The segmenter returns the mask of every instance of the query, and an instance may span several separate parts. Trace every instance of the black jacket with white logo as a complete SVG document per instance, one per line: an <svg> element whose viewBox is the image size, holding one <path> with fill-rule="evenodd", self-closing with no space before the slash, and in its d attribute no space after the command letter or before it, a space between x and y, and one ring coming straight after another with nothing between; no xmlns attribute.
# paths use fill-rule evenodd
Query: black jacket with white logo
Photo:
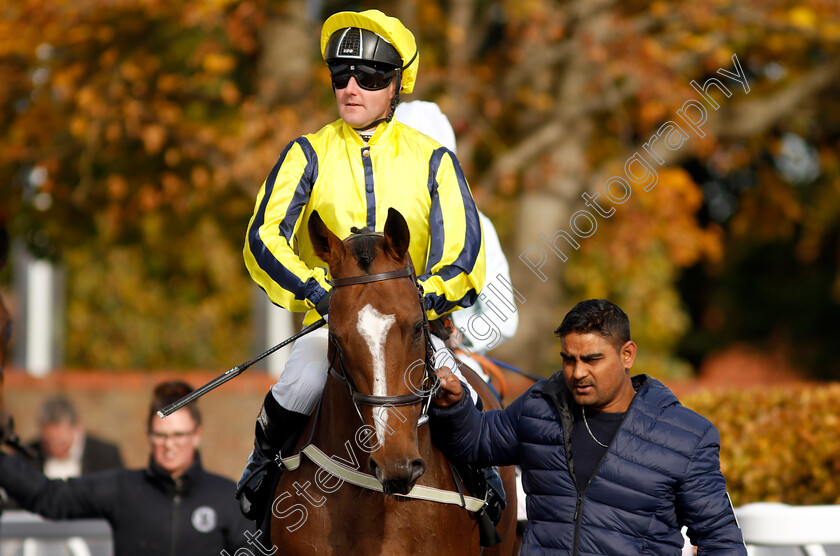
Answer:
<svg viewBox="0 0 840 556"><path fill-rule="evenodd" d="M242 516L234 496L235 485L233 481L203 470L197 453L195 462L183 476L176 480L152 461L146 470L110 470L67 480L49 480L41 473L17 458L0 454L0 485L26 509L49 519L103 518L110 523L113 533L115 556L153 556L220 555L224 549L232 556L238 548L248 546L245 531L254 531L254 524Z"/></svg>

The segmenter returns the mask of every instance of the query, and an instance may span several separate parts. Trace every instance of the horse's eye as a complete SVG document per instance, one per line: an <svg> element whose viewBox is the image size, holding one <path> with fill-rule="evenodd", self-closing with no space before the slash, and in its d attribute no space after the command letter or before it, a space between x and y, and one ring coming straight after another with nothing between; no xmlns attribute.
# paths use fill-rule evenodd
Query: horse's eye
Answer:
<svg viewBox="0 0 840 556"><path fill-rule="evenodd" d="M414 331L414 337L415 339L419 337L423 330L423 324L422 322L418 322L415 326Z"/></svg>

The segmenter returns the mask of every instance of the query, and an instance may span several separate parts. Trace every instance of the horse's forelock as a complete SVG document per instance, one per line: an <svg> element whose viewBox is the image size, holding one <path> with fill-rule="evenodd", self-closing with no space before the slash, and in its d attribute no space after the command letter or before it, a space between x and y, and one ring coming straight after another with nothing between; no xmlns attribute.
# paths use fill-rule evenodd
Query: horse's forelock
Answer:
<svg viewBox="0 0 840 556"><path fill-rule="evenodd" d="M366 235L379 235L374 232L367 227L360 228L353 226L351 229L351 233L353 236Z"/></svg>
<svg viewBox="0 0 840 556"><path fill-rule="evenodd" d="M367 272L373 262L381 252L381 248L379 244L381 240L381 236L366 229L359 234L353 237L351 242L349 251L357 262L362 270Z"/></svg>

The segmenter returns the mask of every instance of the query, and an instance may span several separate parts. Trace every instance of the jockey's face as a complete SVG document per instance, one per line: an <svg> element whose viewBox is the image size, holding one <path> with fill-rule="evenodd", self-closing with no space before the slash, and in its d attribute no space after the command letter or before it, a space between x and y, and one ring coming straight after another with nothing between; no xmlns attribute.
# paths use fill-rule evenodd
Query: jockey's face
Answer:
<svg viewBox="0 0 840 556"><path fill-rule="evenodd" d="M195 454L200 442L201 430L188 410L182 409L173 413L164 419L155 418L151 420L149 436L150 448L154 462L167 472L174 478L178 478L186 472L195 460Z"/></svg>
<svg viewBox="0 0 840 556"><path fill-rule="evenodd" d="M634 362L636 351L636 344L630 340L618 349L604 337L596 333L570 333L561 338L563 370L567 384L575 400L579 405L606 412L621 412L626 411L635 393L630 378L629 371Z"/></svg>
<svg viewBox="0 0 840 556"><path fill-rule="evenodd" d="M346 87L342 89L334 88L339 115L342 119L352 127L360 131L375 129L373 122L387 117L390 111L391 100L395 92L396 80L392 79L390 84L381 90L366 90L360 87L356 81L355 77L351 77Z"/></svg>

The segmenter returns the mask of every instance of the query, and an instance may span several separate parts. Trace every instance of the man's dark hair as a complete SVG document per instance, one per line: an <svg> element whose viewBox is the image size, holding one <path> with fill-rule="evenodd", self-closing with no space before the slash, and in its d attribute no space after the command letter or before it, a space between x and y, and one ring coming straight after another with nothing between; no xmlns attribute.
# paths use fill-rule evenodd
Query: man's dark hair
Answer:
<svg viewBox="0 0 840 556"><path fill-rule="evenodd" d="M78 414L75 407L69 399L62 395L58 395L47 400L41 408L39 414L39 425L49 425L61 423L68 423L75 426L78 422Z"/></svg>
<svg viewBox="0 0 840 556"><path fill-rule="evenodd" d="M192 392L193 388L184 381L174 380L160 383L154 389L147 422L149 430L151 430L151 424L153 419L157 418L157 412ZM184 407L190 413L197 426L201 425L201 414L195 401Z"/></svg>
<svg viewBox="0 0 840 556"><path fill-rule="evenodd" d="M571 333L585 334L590 333L597 333L609 341L617 350L631 339L630 332L629 319L622 309L609 301L602 299L590 299L578 303L567 313L559 327L555 330L555 334L561 338Z"/></svg>

